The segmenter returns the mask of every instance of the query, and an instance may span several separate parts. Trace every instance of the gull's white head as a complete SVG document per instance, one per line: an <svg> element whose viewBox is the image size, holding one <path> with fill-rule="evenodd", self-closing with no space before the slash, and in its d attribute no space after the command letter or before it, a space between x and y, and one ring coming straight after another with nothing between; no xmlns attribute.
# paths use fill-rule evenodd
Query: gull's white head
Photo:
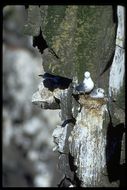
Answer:
<svg viewBox="0 0 127 190"><path fill-rule="evenodd" d="M96 90L100 93L104 94L104 90L105 89L99 88Z"/></svg>
<svg viewBox="0 0 127 190"><path fill-rule="evenodd" d="M90 76L90 72L86 71L84 74L85 78L89 78Z"/></svg>

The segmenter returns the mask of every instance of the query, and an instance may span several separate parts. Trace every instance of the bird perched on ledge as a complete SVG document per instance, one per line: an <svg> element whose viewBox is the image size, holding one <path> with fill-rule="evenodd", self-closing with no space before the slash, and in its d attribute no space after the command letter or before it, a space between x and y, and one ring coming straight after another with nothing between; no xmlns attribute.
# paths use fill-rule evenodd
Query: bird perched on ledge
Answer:
<svg viewBox="0 0 127 190"><path fill-rule="evenodd" d="M93 98L104 98L105 97L104 90L105 89L100 88L96 88L98 89L94 89L90 94L90 97Z"/></svg>
<svg viewBox="0 0 127 190"><path fill-rule="evenodd" d="M80 83L77 87L76 85L76 89L75 87L76 91L78 91L80 93L89 93L93 90L94 86L94 83L90 76L90 72L86 71L84 74L84 78L83 83Z"/></svg>
<svg viewBox="0 0 127 190"><path fill-rule="evenodd" d="M62 90L67 89L72 81L73 80L65 77L63 77L56 75L55 75L48 73L44 73L42 76L40 73L39 77L40 75L43 79L43 83L46 88L48 88L48 90L53 91L57 88L62 89Z"/></svg>

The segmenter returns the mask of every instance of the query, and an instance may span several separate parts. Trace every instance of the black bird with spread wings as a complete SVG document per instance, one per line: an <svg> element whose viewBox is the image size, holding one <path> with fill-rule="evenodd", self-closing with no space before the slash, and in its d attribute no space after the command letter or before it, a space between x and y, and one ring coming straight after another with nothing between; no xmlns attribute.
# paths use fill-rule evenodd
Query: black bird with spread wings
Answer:
<svg viewBox="0 0 127 190"><path fill-rule="evenodd" d="M68 88L70 84L72 81L72 79L67 78L56 75L55 75L48 73L44 73L42 76L40 73L39 77L40 75L43 79L43 82L44 86L50 90L50 91L54 91L56 88L63 89L63 90Z"/></svg>

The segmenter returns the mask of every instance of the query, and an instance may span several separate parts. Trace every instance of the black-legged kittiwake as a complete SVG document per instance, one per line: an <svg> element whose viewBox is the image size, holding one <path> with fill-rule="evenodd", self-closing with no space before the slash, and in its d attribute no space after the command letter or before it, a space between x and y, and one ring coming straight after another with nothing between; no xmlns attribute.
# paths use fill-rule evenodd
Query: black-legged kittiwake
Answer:
<svg viewBox="0 0 127 190"><path fill-rule="evenodd" d="M76 91L80 92L87 93L91 92L94 87L94 83L90 76L90 72L86 71L84 74L84 78L83 83L81 83L76 87Z"/></svg>
<svg viewBox="0 0 127 190"><path fill-rule="evenodd" d="M104 91L105 90L101 88L97 88L95 89L90 93L90 97L93 98L104 98L105 96Z"/></svg>

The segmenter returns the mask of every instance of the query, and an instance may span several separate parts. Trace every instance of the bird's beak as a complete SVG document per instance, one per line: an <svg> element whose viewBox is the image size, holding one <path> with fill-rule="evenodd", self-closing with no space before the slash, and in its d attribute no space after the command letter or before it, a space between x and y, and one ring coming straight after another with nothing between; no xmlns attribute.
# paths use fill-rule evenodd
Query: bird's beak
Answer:
<svg viewBox="0 0 127 190"><path fill-rule="evenodd" d="M43 77L43 75L41 74L37 76Z"/></svg>

